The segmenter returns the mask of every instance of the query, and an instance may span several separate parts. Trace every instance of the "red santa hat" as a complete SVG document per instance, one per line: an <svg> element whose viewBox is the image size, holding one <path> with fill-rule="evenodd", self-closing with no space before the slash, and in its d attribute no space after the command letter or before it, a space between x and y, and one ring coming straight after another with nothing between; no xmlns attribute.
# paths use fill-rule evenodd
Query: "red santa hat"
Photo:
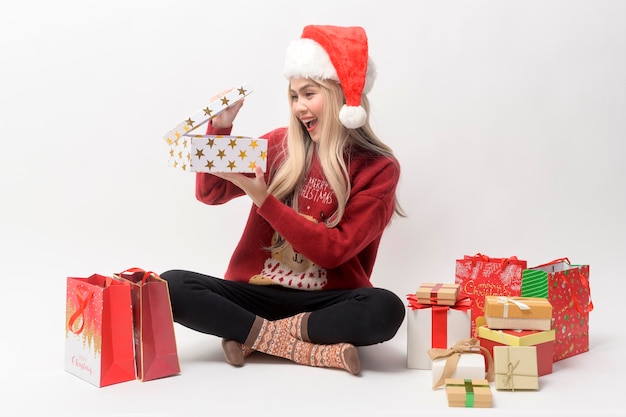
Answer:
<svg viewBox="0 0 626 417"><path fill-rule="evenodd" d="M304 28L300 39L291 42L286 51L285 76L291 78L331 79L339 82L343 90L346 100L339 113L339 119L344 126L351 129L355 129L364 125L367 119L366 111L361 105L362 94L368 94L373 85L376 75L375 67L368 54L368 40L364 29L360 27L348 27L309 25Z"/></svg>

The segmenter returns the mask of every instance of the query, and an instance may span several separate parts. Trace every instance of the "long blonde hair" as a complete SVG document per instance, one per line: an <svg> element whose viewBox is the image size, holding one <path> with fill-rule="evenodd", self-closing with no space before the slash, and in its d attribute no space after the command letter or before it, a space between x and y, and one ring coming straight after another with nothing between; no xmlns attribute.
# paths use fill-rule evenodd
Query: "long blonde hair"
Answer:
<svg viewBox="0 0 626 417"><path fill-rule="evenodd" d="M356 129L347 129L341 123L338 116L340 108L346 102L340 83L332 80L311 80L320 87L324 102L323 111L323 119L331 122L324 123L317 149L323 173L337 199L337 210L326 223L327 227L335 227L340 221L344 214L351 190L349 171L350 151L352 147L359 148L385 156L394 157L392 149L381 141L372 130L368 119L363 127ZM297 210L298 194L308 173L316 147L299 119L291 112L287 136L287 146L284 150L285 158L274 174L269 187L269 192L279 199ZM401 217L406 216L395 196L395 215ZM370 106L366 96L363 95L361 104L369 115ZM291 93L288 92L291 104Z"/></svg>

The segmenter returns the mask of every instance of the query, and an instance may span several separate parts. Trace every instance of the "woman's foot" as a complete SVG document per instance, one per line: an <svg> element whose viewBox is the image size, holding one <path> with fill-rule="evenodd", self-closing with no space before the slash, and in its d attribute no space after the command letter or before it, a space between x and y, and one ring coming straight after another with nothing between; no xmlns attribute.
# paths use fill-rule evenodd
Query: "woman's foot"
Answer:
<svg viewBox="0 0 626 417"><path fill-rule="evenodd" d="M225 359L228 363L234 366L239 367L243 366L245 357L251 354L253 350L234 340L226 339L222 339L222 348L224 353Z"/></svg>

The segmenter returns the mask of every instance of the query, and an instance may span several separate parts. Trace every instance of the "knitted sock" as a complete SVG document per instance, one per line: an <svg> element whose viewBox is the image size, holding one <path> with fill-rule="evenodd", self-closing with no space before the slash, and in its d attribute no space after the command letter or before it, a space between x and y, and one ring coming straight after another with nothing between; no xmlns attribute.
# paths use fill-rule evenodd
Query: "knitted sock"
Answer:
<svg viewBox="0 0 626 417"><path fill-rule="evenodd" d="M308 319L311 313L307 312L305 313L301 313L291 317L284 319L289 321L290 334L296 338L303 341L311 342L308 336Z"/></svg>
<svg viewBox="0 0 626 417"><path fill-rule="evenodd" d="M227 363L237 367L243 366L245 358L255 351L250 347L230 339L222 339L222 349ZM298 339L308 342L311 340L308 337L308 318L311 313L303 313L287 318L290 334Z"/></svg>
<svg viewBox="0 0 626 417"><path fill-rule="evenodd" d="M238 367L243 366L245 357L249 356L250 354L254 352L251 348L240 343L234 340L228 339L222 339L222 347L226 361L230 364Z"/></svg>
<svg viewBox="0 0 626 417"><path fill-rule="evenodd" d="M249 346L253 349L271 355L288 359L296 363L310 366L343 369L355 375L361 371L357 348L349 343L341 343L330 345L315 344L301 340L294 336L298 331L305 313L298 315L274 321L270 321L257 317L244 345Z"/></svg>

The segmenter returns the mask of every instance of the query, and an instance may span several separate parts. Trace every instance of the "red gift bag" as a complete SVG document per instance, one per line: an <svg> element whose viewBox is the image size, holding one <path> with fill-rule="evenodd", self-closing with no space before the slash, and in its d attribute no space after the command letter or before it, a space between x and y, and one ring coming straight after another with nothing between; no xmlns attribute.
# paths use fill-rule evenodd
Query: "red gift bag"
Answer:
<svg viewBox="0 0 626 417"><path fill-rule="evenodd" d="M180 369L168 285L166 281L159 277L156 273L137 268L130 268L113 276L117 279L130 284L132 291L132 298L135 335L135 350L137 373L137 378L144 381L180 374Z"/></svg>
<svg viewBox="0 0 626 417"><path fill-rule="evenodd" d="M461 259L456 259L455 270L455 283L460 284L460 291L459 298L470 298L472 303L472 316L471 333L472 337L477 337L476 320L480 317L484 316L485 296L489 295L500 296L519 296L521 292L522 271L527 268L527 261L521 260L514 256L507 258L493 258L479 253L473 256L466 255Z"/></svg>
<svg viewBox="0 0 626 417"><path fill-rule="evenodd" d="M589 314L594 308L591 296L589 281L589 265L572 265L568 258L560 258L552 261L523 271L522 288L522 296L526 296L547 298L553 306L553 327L556 333L554 353L554 362L585 352L589 350Z"/></svg>
<svg viewBox="0 0 626 417"><path fill-rule="evenodd" d="M99 387L136 379L134 355L133 323L130 285L114 280L110 277L95 274L87 278L68 277L66 285L65 370Z"/></svg>

